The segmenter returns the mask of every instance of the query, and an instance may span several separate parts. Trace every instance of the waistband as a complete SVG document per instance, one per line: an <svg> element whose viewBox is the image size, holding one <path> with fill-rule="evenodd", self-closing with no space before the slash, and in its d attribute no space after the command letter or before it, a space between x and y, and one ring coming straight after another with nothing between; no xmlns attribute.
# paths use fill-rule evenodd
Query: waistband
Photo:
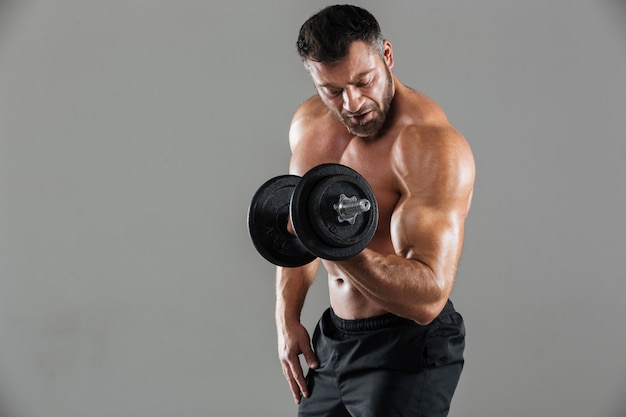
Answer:
<svg viewBox="0 0 626 417"><path fill-rule="evenodd" d="M348 320L338 317L334 312L332 308L329 309L330 318L333 324L338 330L346 332L354 332L373 331L393 327L397 327L411 325L417 325L413 320L401 317L391 313L387 313L382 315L360 319ZM449 299L438 317L455 311L452 303Z"/></svg>

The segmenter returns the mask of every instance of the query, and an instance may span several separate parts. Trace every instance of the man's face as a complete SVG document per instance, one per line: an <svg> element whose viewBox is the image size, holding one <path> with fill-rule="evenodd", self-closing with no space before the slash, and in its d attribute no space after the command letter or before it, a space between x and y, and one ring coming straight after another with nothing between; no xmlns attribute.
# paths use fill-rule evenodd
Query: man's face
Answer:
<svg viewBox="0 0 626 417"><path fill-rule="evenodd" d="M390 45L386 40L383 58L377 52L364 42L356 41L350 47L348 55L340 61L330 64L308 61L309 72L320 97L333 114L352 134L362 137L372 136L382 128L394 94L394 87L390 69L393 65L393 58Z"/></svg>

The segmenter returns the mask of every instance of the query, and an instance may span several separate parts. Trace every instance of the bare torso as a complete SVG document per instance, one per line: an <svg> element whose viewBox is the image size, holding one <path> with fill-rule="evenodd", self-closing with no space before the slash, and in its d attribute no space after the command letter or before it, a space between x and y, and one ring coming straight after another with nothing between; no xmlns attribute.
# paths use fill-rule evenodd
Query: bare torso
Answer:
<svg viewBox="0 0 626 417"><path fill-rule="evenodd" d="M363 138L351 135L342 124L331 115L319 98L313 97L301 107L300 117L295 118L292 127L297 133L297 143L292 145L293 155L291 165L291 172L301 176L314 166L327 162L341 163L354 169L364 176L375 192L379 211L379 221L376 233L368 247L382 254L392 254L397 252L392 240L391 217L402 193L397 180L396 166L394 159L398 151L398 139L406 129L428 130L435 126L448 125L448 121L440 108L427 97L404 86L396 80L396 92L392 109L388 116L386 126L375 139ZM328 284L331 307L340 318L351 319L370 317L386 313L385 309L366 297L343 276L340 269L333 262L322 260L323 264L328 273Z"/></svg>
<svg viewBox="0 0 626 417"><path fill-rule="evenodd" d="M391 137L386 139L373 142L365 142L360 138L355 138L349 143L338 162L354 169L362 175L368 181L375 193L379 211L379 221L376 233L369 245L369 247L381 253L394 253L394 248L390 236L389 228L391 215L400 195L395 188L393 174L390 162L390 145L393 141ZM344 318L349 319L374 316L385 313L379 306L369 300L350 284L350 281L343 278L339 269L331 261L322 261L325 268L328 272L328 281L330 302L336 314Z"/></svg>

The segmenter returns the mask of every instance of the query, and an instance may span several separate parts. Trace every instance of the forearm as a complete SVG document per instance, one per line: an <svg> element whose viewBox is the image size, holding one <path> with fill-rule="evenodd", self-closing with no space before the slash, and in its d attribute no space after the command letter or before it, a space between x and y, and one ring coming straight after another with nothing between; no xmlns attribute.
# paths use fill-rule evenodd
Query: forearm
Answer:
<svg viewBox="0 0 626 417"><path fill-rule="evenodd" d="M296 268L278 268L276 280L276 322L278 337L278 353L284 375L291 389L295 403L299 405L301 396L308 397L309 391L300 361L300 355L302 355L310 368L316 369L319 365L311 346L309 333L300 322L300 316L308 290L313 282L319 265L319 260L315 260L309 264Z"/></svg>
<svg viewBox="0 0 626 417"><path fill-rule="evenodd" d="M300 316L308 290L312 284L315 278L319 264L319 260L315 260L309 264L296 268L286 268L278 267L276 273L276 306L275 313L276 323L279 330L284 326L296 322L300 322Z"/></svg>
<svg viewBox="0 0 626 417"><path fill-rule="evenodd" d="M367 297L388 311L403 317L409 318L421 324L426 324L434 319L445 303L450 292L449 280L437 275L429 266L417 260L404 258L397 255L385 255L366 249L357 256L337 263L355 288Z"/></svg>

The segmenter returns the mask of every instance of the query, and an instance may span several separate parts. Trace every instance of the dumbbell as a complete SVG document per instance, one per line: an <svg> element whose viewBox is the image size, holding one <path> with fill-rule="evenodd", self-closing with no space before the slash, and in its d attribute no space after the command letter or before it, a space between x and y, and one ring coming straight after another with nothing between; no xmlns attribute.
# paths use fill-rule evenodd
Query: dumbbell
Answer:
<svg viewBox="0 0 626 417"><path fill-rule="evenodd" d="M369 244L375 233L378 221L378 208L374 193L367 181L356 171L344 165L328 163L316 166L301 177L293 175L282 175L266 181L253 196L248 211L247 220L250 237L257 251L268 261L278 266L291 267L303 266L318 257L327 260L339 260L351 258L360 252ZM290 216L295 236L287 230Z"/></svg>

